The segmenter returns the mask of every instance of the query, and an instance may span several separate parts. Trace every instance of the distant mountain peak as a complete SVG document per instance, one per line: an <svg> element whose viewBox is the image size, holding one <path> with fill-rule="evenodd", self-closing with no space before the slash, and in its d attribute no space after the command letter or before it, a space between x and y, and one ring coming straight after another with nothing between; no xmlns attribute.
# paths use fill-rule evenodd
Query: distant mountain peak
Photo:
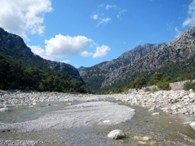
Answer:
<svg viewBox="0 0 195 146"><path fill-rule="evenodd" d="M143 71L147 72L151 72L171 63L174 63L185 60L195 55L195 27L194 27L182 33L180 36L169 43L155 44L149 44L140 45L133 49L129 51L124 53L116 59L109 61L105 63L101 63L90 68L83 69L80 73L84 80L89 86L93 90L98 90L96 89L119 83L124 81L131 80L132 77L139 73Z"/></svg>

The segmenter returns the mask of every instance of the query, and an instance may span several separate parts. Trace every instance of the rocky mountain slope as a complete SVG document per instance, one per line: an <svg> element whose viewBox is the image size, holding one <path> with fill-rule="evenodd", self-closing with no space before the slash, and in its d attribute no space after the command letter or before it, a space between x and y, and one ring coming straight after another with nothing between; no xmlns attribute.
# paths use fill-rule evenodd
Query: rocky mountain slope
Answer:
<svg viewBox="0 0 195 146"><path fill-rule="evenodd" d="M157 70L169 64L173 64L178 62L187 60L195 55L195 27L190 29L185 32L179 37L175 39L169 43L156 45L152 44L148 44L141 46L139 46L134 49L130 51L125 53L118 58L114 60L108 62L104 62L95 66L81 70L80 73L87 85L92 85L91 87L89 86L87 87L93 90L122 82L130 80L137 74L143 71L149 73L153 71Z"/></svg>
<svg viewBox="0 0 195 146"><path fill-rule="evenodd" d="M27 47L22 38L14 34L9 33L4 30L1 27L0 30L0 56L2 56L15 62L15 61L19 62L25 67L34 67L40 69L51 71L54 71L62 73L74 78L80 81L82 81L82 79L77 69L72 66L68 64L62 63L46 60L32 53L29 47Z"/></svg>

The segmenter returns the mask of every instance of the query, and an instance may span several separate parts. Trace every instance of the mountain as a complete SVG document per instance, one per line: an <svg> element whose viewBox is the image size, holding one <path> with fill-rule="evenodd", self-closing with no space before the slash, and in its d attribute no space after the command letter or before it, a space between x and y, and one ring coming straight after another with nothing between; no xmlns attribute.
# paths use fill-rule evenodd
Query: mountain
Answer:
<svg viewBox="0 0 195 146"><path fill-rule="evenodd" d="M13 70L16 72L18 71L14 68L18 68L20 69L22 74L25 74L20 78L27 78L24 82L27 80L27 82L31 83L36 79L29 79L36 75L39 77L34 77L38 80L37 81L36 84L39 84L31 89L36 89L40 87L45 90L50 89L48 90L55 91L59 91L56 87L54 87L54 81L56 86L57 86L57 79L61 82L64 87L59 87L61 92L63 90L69 90L68 88L74 88L78 87L83 84L83 81L77 69L72 66L68 64L52 61L47 60L42 58L39 56L32 53L30 48L25 44L22 38L14 34L9 33L4 30L5 29L0 28L0 56L1 66L0 70L4 69L5 71L9 73L7 77L12 75L14 79L19 80L15 76L20 73L14 73ZM22 90L24 86L20 84L20 85L16 85L15 81L12 79L10 79L10 84L5 86L5 82L0 84L5 89L13 88L17 88L19 86ZM24 76L29 73L29 77ZM43 85L48 86L48 88L44 87L43 86ZM57 90L53 90L50 88L54 88ZM51 85L47 85L47 83L49 84ZM3 75L6 76L6 74ZM39 78L40 81L38 81ZM35 72L34 74L32 73ZM3 80L2 78L1 81Z"/></svg>
<svg viewBox="0 0 195 146"><path fill-rule="evenodd" d="M175 39L169 43L165 44L146 44L142 46L139 46L134 49L123 54L118 58L111 61L101 63L92 67L81 70L80 73L86 84L88 88L95 91L95 90L113 85L117 85L117 84L128 81L133 79L133 77L142 72L146 72L149 74L159 69L168 65L172 65L176 63L181 62L194 57L195 53L195 27L188 30Z"/></svg>
<svg viewBox="0 0 195 146"><path fill-rule="evenodd" d="M46 60L32 53L30 48L28 47L27 47L22 38L14 34L9 33L4 30L1 27L0 29L0 55L4 57L15 61L19 61L20 62L26 66L33 66L38 68L43 69L51 70L63 73L68 75L78 80L82 80L79 73L77 69L72 66L68 64L57 62Z"/></svg>
<svg viewBox="0 0 195 146"><path fill-rule="evenodd" d="M111 61L105 62L99 64L89 68L85 68L80 70L80 73L86 84L89 89L93 91L100 88L104 86L104 81L106 81L114 71L118 71L122 69L123 69L130 64L132 64L137 60L154 51L159 50L160 47L166 45L164 44L158 44L160 45L152 44L146 44L142 46L140 45L134 49L127 52L126 52L120 56L118 58ZM116 74L114 75L112 75L112 77L119 76ZM126 78L126 76L123 77Z"/></svg>
<svg viewBox="0 0 195 146"><path fill-rule="evenodd" d="M78 71L85 69L87 67L81 66L78 68L77 67Z"/></svg>

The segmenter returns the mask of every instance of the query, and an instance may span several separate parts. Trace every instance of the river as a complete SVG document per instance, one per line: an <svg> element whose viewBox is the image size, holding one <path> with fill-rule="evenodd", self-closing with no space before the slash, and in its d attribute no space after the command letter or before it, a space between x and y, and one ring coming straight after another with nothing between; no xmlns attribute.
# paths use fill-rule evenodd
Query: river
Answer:
<svg viewBox="0 0 195 146"><path fill-rule="evenodd" d="M141 145L156 146L195 146L195 131L190 127L188 123L185 124L185 122L195 120L195 117L191 116L179 115L171 115L163 112L159 110L153 111L157 113L156 115L152 115L152 112L149 112L148 109L137 106L130 107L130 108L135 109L135 113L130 120L125 120L121 122L117 123L106 124L102 124L92 123L88 125L82 124L82 122L78 125L78 121L81 120L82 121L82 116L78 118L78 115L71 115L73 116L77 116L76 122L77 126L63 126L63 128L52 128L51 127L39 130L35 129L36 130L32 129L24 131L19 130L13 126L16 123L24 123L30 121L38 121L35 119L39 119L53 112L66 111L66 114L70 114L68 112L69 107L78 105L84 102L78 101L66 102L48 102L40 103L30 107L28 106L15 106L9 107L9 111L3 112L0 113L0 119L1 125L12 125L7 128L0 128L0 145L29 145L60 146L128 146L137 146ZM107 138L107 134L114 129L121 129L126 133L127 137L122 140L114 140ZM112 103L116 103L125 107L129 107L129 106L121 102L108 99L100 101L101 104L108 101ZM113 111L114 113L109 113L109 118L105 122L105 123L109 122L110 119L113 116L119 115L120 113L116 113L118 111ZM151 137L151 140L146 142L141 139L145 136ZM51 124L50 122L42 120L40 125ZM73 112L84 112L79 110ZM68 121L64 121L61 123L65 123ZM22 129L22 126L20 124L20 129ZM24 129L28 129L26 126ZM93 101L87 101L90 102L95 102ZM33 122L29 124L34 124ZM71 124L75 125L74 123Z"/></svg>

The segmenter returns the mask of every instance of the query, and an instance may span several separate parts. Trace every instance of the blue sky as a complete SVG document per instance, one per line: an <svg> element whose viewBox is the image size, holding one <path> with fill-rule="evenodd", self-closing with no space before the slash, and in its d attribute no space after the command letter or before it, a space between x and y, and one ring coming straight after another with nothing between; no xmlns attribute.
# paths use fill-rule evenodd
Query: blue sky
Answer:
<svg viewBox="0 0 195 146"><path fill-rule="evenodd" d="M121 0L123 1L115 0L48 0L0 0L1 7L0 12L0 27L1 27L10 32L15 33L23 37L27 45L31 48L33 52L47 59L69 63L76 67L84 66L88 67L104 61L108 61L117 58L123 53L130 50L139 45L147 43L159 43L168 42L178 36L183 31L195 25L195 0Z"/></svg>

